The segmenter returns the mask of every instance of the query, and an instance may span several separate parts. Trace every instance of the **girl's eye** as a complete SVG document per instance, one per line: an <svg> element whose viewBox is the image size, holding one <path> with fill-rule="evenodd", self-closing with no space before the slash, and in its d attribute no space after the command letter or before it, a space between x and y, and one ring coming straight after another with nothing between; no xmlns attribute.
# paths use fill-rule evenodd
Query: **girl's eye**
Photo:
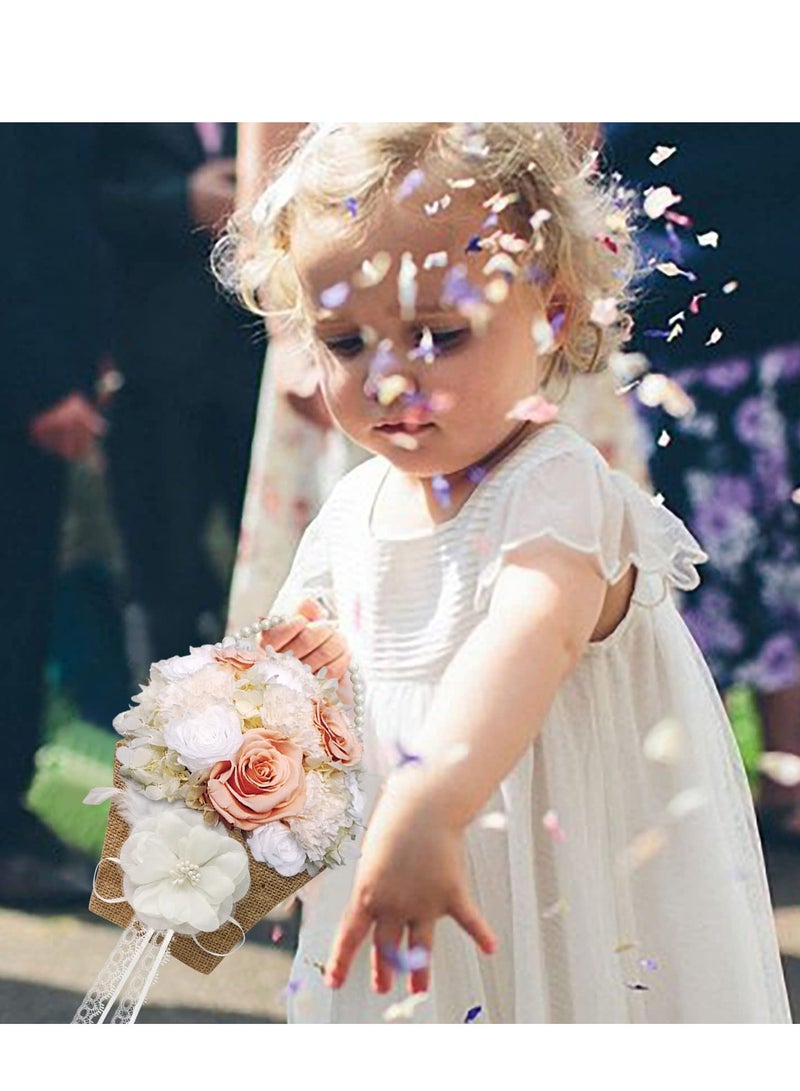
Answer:
<svg viewBox="0 0 800 1091"><path fill-rule="evenodd" d="M344 358L355 358L364 350L365 344L361 334L355 334L342 337L328 338L323 341L326 346L334 355Z"/></svg>

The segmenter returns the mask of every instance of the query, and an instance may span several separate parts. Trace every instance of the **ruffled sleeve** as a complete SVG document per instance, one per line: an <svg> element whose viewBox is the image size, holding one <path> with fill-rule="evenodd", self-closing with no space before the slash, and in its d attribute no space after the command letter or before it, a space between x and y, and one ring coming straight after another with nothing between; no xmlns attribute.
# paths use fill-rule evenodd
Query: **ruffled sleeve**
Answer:
<svg viewBox="0 0 800 1091"><path fill-rule="evenodd" d="M326 505L307 527L297 547L289 573L269 612L274 615L285 615L293 613L301 600L306 597L314 598L321 604L331 617L336 617L336 610L326 530L327 516Z"/></svg>
<svg viewBox="0 0 800 1091"><path fill-rule="evenodd" d="M659 504L625 474L610 469L595 448L575 435L568 442L538 458L534 445L533 456L516 466L507 487L499 490L486 533L485 561L479 573L474 603L476 611L486 609L495 582L509 554L523 548L526 554L557 545L593 557L600 575L609 583L616 583L632 565L645 574L661 575L678 590L691 590L700 583L695 566L709 559L696 540L674 514Z"/></svg>

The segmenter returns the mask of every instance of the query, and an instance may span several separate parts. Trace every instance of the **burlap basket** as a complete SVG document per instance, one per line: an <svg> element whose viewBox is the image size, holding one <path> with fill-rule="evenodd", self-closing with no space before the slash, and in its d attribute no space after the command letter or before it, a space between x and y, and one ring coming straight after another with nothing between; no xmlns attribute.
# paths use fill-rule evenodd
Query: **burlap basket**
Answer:
<svg viewBox="0 0 800 1091"><path fill-rule="evenodd" d="M276 906L300 889L312 877L305 871L293 877L284 877L268 866L253 859L240 832L231 833L245 846L248 855L251 884L247 895L236 904L233 915L245 934ZM210 951L220 951L219 957L202 950L191 936L173 936L169 951L178 959L193 969L206 974L211 973L225 955L241 942L241 934L234 924L228 923L212 933L199 933L196 940ZM129 833L129 828L112 801L110 808L101 860L117 857ZM127 902L107 904L93 892L88 905L91 912L123 928L130 924L135 914ZM98 867L95 888L102 897L115 898L123 896L121 871L118 864L108 863ZM119 762L115 759L113 781L115 787L123 789L127 786L120 772Z"/></svg>

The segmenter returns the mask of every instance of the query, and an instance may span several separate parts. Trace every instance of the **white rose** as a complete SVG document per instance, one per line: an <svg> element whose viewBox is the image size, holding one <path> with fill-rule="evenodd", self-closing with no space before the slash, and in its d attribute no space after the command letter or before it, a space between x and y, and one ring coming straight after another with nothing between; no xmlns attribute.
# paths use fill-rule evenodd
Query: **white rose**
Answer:
<svg viewBox="0 0 800 1091"><path fill-rule="evenodd" d="M214 648L205 645L198 648L192 648L189 655L183 656L177 656L153 663L151 667L151 673L154 679L170 682L179 681L196 673L214 661Z"/></svg>
<svg viewBox="0 0 800 1091"><path fill-rule="evenodd" d="M284 877L291 877L296 875L306 867L307 862L306 855L297 838L281 821L272 821L258 827L247 835L247 842L254 859L264 863L271 867Z"/></svg>
<svg viewBox="0 0 800 1091"><path fill-rule="evenodd" d="M232 760L242 744L242 731L241 720L237 712L229 705L216 704L202 710L171 721L163 728L163 735L166 746L177 752L182 763L193 773L201 772L209 768L219 761Z"/></svg>

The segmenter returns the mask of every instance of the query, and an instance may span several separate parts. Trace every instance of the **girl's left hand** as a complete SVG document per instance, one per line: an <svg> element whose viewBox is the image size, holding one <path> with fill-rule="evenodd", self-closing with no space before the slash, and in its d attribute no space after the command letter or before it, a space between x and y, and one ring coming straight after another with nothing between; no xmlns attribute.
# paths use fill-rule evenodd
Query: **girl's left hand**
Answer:
<svg viewBox="0 0 800 1091"><path fill-rule="evenodd" d="M495 936L469 898L465 875L464 830L449 825L431 807L410 805L405 798L386 793L377 805L366 834L351 899L341 921L326 968L326 983L335 989L344 985L353 960L371 931L372 935L372 991L383 994L392 988L395 972L410 973L409 992L427 992L430 981L430 962L435 924L441 916L451 915L487 955L497 949ZM407 935L407 951L401 949Z"/></svg>

